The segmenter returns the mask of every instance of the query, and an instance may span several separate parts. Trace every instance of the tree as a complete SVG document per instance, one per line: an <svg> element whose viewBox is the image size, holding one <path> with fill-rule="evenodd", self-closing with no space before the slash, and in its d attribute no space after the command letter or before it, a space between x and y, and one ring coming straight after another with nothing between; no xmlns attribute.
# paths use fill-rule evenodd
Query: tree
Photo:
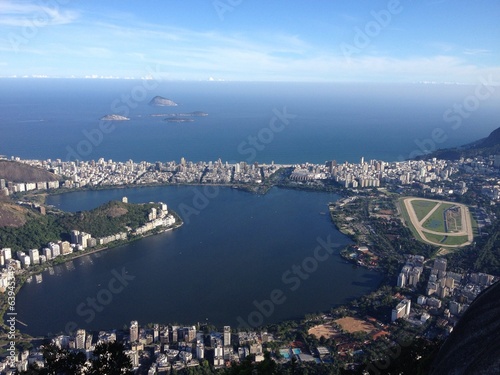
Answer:
<svg viewBox="0 0 500 375"><path fill-rule="evenodd" d="M86 357L84 353L80 352L71 352L65 349L61 349L52 343L43 348L43 355L46 363L46 367L38 370L36 369L31 369L31 374L69 375L85 374Z"/></svg>
<svg viewBox="0 0 500 375"><path fill-rule="evenodd" d="M130 358L125 353L123 344L116 342L109 343L103 343L97 345L94 351L94 357L91 368L88 373L90 375L120 375L127 374L125 375L133 374L132 369L133 367Z"/></svg>

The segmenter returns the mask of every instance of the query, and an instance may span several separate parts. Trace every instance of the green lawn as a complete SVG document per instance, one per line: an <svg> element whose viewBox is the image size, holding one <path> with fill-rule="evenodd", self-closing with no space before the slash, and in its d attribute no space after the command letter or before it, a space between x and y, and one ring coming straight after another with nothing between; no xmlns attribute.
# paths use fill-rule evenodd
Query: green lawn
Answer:
<svg viewBox="0 0 500 375"><path fill-rule="evenodd" d="M479 235L477 222L474 216L475 215L470 214L471 220L471 224L474 236L478 236Z"/></svg>
<svg viewBox="0 0 500 375"><path fill-rule="evenodd" d="M468 240L468 236L464 235L466 236L448 236L444 242L443 241L443 245L448 246L455 246L464 244Z"/></svg>
<svg viewBox="0 0 500 375"><path fill-rule="evenodd" d="M443 235L430 234L430 233L423 232L427 240L432 242L439 243L441 244L444 239L445 236Z"/></svg>
<svg viewBox="0 0 500 375"><path fill-rule="evenodd" d="M414 237L418 239L419 240L424 241L426 239L421 238L421 237L416 230L412 222L406 209L406 207L404 201L405 198L401 198L399 201L399 204L404 221L412 233Z"/></svg>
<svg viewBox="0 0 500 375"><path fill-rule="evenodd" d="M411 202L412 206L419 221L420 221L438 204L437 202L420 200L415 200Z"/></svg>
<svg viewBox="0 0 500 375"><path fill-rule="evenodd" d="M443 246L456 246L461 245L467 242L468 238L465 234L465 236L450 236L438 235L426 233L424 232L426 239L433 242L439 243Z"/></svg>
<svg viewBox="0 0 500 375"><path fill-rule="evenodd" d="M445 233L444 216L444 211L449 208L453 206L453 204L443 203L422 225L423 228L439 232Z"/></svg>

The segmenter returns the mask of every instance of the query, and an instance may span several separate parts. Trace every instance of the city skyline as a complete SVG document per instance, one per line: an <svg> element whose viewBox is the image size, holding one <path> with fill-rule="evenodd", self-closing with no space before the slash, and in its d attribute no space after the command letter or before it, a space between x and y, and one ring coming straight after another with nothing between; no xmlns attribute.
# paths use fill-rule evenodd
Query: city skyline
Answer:
<svg viewBox="0 0 500 375"><path fill-rule="evenodd" d="M478 3L441 1L417 2L390 0L372 2L362 1L351 3L324 2L308 6L302 0L291 3L277 2L220 0L171 3L152 1L145 3L111 1L107 2L54 0L17 2L8 0L0 3L0 66L4 77L151 78L151 68L166 80L297 81L434 82L476 83L479 76L500 76L499 53L497 44L500 34L498 23L500 6L491 0Z"/></svg>

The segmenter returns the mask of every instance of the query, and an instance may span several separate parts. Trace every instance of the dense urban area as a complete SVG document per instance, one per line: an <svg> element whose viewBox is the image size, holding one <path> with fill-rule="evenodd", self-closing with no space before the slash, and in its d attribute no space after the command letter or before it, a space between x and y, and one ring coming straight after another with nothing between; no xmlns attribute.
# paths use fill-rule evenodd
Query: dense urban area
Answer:
<svg viewBox="0 0 500 375"><path fill-rule="evenodd" d="M133 227L123 227L121 222L106 230L77 230L84 224L62 219L55 230L66 230L69 237L24 248L26 242L8 242L10 231L3 231L0 236L0 288L2 295L4 359L0 365L2 373L43 373L36 368L55 369L63 365L61 359L78 369L110 363L141 374L183 374L235 373L256 370L260 373L292 373L299 367L310 373L378 373L393 368L402 369L408 366L427 369L434 353L478 294L500 278L498 203L500 196L500 156L477 156L454 161L437 159L390 162L361 159L359 163L329 161L321 165L308 163L292 165L246 163L173 161L169 162L119 162L101 159L93 161L29 160L14 158L3 163L19 163L51 172L56 178L44 181L11 181L0 178L0 196L14 198L15 204L44 216L56 213L55 209L44 204L41 193L59 193L77 189L98 189L110 187L180 184L198 184L221 185L262 193L273 187L334 191L342 197L328 206L335 227L352 239L352 243L338 254L356 267L365 267L381 271L385 276L379 288L369 295L322 313L309 314L297 321L288 321L256 329L248 327L215 327L208 324L180 325L132 321L126 330L114 329L98 332L87 332L79 327L58 336L34 340L11 330L9 310L9 300L26 280L38 281L39 273L73 257L164 230L171 229L182 223L183 212L173 213L161 202L139 207L142 217ZM450 242L445 230L441 236L435 231L419 236L402 203L403 197L417 197L422 199L415 209L437 209L437 202L446 202L452 210L460 210L458 204L470 210L473 238L471 243ZM10 333L17 338L14 344L6 338ZM426 241L432 238L443 246L436 246ZM132 209L125 198L119 204ZM422 211L420 219L428 213Z"/></svg>

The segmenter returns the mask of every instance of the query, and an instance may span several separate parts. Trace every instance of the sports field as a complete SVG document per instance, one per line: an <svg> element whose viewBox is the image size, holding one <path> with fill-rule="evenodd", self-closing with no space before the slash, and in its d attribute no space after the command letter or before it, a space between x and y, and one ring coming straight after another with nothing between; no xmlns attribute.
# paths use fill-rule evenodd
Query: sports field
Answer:
<svg viewBox="0 0 500 375"><path fill-rule="evenodd" d="M369 333L374 332L375 328L372 324L366 321L359 319L351 317L346 317L335 320L335 323L339 324L344 331L351 333L362 331Z"/></svg>
<svg viewBox="0 0 500 375"><path fill-rule="evenodd" d="M336 329L330 324L322 324L313 327L308 330L308 334L316 336L318 339L322 337L333 339L341 335L339 331Z"/></svg>
<svg viewBox="0 0 500 375"><path fill-rule="evenodd" d="M468 245L473 241L473 234L471 216L468 207L461 204L447 202L443 201L419 198L404 198L401 202L402 214L407 226L409 226L415 237L423 241L437 246L458 247Z"/></svg>

